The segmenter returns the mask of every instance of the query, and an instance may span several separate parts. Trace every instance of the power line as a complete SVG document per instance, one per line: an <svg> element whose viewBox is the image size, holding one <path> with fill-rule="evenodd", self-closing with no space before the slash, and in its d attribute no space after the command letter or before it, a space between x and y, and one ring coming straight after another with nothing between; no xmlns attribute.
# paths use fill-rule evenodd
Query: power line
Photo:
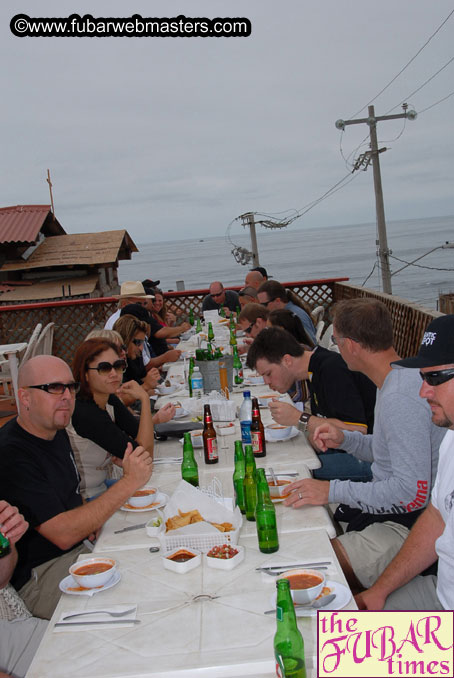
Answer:
<svg viewBox="0 0 454 678"><path fill-rule="evenodd" d="M451 272L454 271L454 269L452 268L442 268L426 266L410 262L408 262L395 256L390 254L389 256L394 259L409 266L414 266L420 268L439 271L447 271Z"/></svg>
<svg viewBox="0 0 454 678"><path fill-rule="evenodd" d="M390 86L408 67L419 55L431 41L446 23L454 13L454 8L443 21L435 31L427 40L417 52L397 74L389 81L387 85L366 104L355 113L349 116L351 118L355 117L380 96L383 92L387 90Z"/></svg>
<svg viewBox="0 0 454 678"><path fill-rule="evenodd" d="M424 87L440 73L449 65L454 61L454 57L453 57L447 62L437 71L431 76L420 86L395 106L386 112L389 113L396 108L400 106L405 102L412 97Z"/></svg>
<svg viewBox="0 0 454 678"><path fill-rule="evenodd" d="M451 93L434 103L430 105L424 109L418 112L421 114L425 112L438 105L449 98L454 95L454 91L451 92Z"/></svg>

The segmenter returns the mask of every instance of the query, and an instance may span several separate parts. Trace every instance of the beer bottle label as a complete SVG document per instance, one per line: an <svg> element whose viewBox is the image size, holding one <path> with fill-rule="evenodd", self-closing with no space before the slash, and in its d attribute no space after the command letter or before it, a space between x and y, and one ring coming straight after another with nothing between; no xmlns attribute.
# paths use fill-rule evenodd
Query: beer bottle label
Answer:
<svg viewBox="0 0 454 678"><path fill-rule="evenodd" d="M254 455L259 454L263 452L263 446L262 437L260 432L251 432L251 435L253 451Z"/></svg>
<svg viewBox="0 0 454 678"><path fill-rule="evenodd" d="M217 442L216 438L212 438L207 440L207 451L208 459L210 460L217 459L218 457Z"/></svg>
<svg viewBox="0 0 454 678"><path fill-rule="evenodd" d="M276 660L276 674L277 678L285 678L284 668L282 660L280 655L276 654L275 656Z"/></svg>

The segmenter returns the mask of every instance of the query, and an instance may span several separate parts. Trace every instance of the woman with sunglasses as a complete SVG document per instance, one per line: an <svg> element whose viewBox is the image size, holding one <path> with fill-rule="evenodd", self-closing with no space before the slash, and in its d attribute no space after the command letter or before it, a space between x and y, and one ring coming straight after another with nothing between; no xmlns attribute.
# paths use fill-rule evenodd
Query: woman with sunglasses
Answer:
<svg viewBox="0 0 454 678"><path fill-rule="evenodd" d="M143 358L143 350L149 328L147 323L130 314L124 314L116 322L114 326L114 330L119 333L122 338L126 353L126 361L127 363L123 381L126 382L133 380L139 383L148 394L152 395L159 381L160 376L158 370L153 368L149 371L146 369Z"/></svg>
<svg viewBox="0 0 454 678"><path fill-rule="evenodd" d="M101 339L91 339L82 343L78 348L74 357L72 368L76 381L80 382L80 389L77 397L71 424L67 429L81 478L80 491L85 498L92 498L103 492L113 482L108 480L113 460L120 466L128 441L135 447L141 445L153 456L154 433L152 416L148 394L136 381L122 382L126 361L120 357L120 352L117 344ZM141 401L142 408L139 421L134 417L117 396L123 393Z"/></svg>

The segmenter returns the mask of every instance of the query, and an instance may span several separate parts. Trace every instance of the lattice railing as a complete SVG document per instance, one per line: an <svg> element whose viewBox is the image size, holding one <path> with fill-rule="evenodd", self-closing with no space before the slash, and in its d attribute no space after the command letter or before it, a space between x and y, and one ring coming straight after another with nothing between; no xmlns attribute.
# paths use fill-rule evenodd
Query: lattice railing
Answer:
<svg viewBox="0 0 454 678"><path fill-rule="evenodd" d="M54 334L53 353L70 363L77 347L92 329L104 327L107 318L116 310L117 300L112 298L75 300L14 305L0 307L0 331L1 343L27 342L36 324L40 322L44 326L49 322L55 322ZM284 284L309 303L312 308L319 305L328 307L333 299L334 285L336 281L347 280L347 278L291 282ZM198 289L178 292L169 292L164 294L168 304L175 307L185 316L192 306L196 315L201 313L201 304L209 289ZM239 286L230 289L240 290Z"/></svg>
<svg viewBox="0 0 454 678"><path fill-rule="evenodd" d="M380 300L387 306L393 319L394 337L394 345L397 352L401 357L409 357L417 354L426 327L434 318L444 314L431 309L418 306L402 298L372 290L336 281L334 288L334 301L362 297L372 297Z"/></svg>
<svg viewBox="0 0 454 678"><path fill-rule="evenodd" d="M50 322L55 322L53 353L70 363L77 347L91 330L104 327L107 318L116 310L117 300L113 298L98 298L0 307L0 343L28 342L36 323L42 323L43 327ZM313 308L322 305L327 310L326 317L333 301L360 296L371 296L383 300L392 313L395 331L396 349L404 357L416 354L425 328L432 318L441 313L419 307L400 298L347 284L343 282L348 278L338 278L284 283ZM195 313L200 313L203 298L208 293L207 289L164 293L169 305L173 305L186 315L192 306Z"/></svg>

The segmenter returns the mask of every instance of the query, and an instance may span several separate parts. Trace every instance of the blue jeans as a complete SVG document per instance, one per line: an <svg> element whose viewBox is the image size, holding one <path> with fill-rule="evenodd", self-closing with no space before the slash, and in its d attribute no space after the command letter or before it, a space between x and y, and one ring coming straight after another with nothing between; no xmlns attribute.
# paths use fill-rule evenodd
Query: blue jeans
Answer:
<svg viewBox="0 0 454 678"><path fill-rule="evenodd" d="M352 455L346 452L332 449L317 455L323 467L312 471L313 478L320 480L328 480L335 479L367 482L372 480L371 463L359 460Z"/></svg>

